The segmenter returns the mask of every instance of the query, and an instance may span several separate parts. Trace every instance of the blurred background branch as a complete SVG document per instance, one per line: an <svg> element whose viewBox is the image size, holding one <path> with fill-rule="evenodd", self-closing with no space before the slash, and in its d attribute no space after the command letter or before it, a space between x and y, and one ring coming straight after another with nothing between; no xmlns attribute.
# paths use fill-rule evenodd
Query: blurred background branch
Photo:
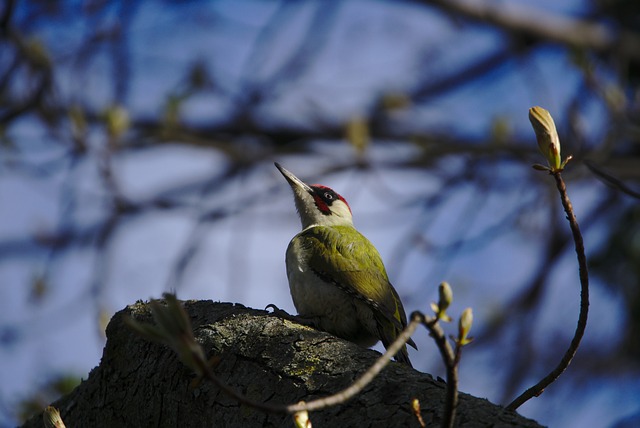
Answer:
<svg viewBox="0 0 640 428"><path fill-rule="evenodd" d="M80 2L7 0L0 9L0 314L0 378L9 379L0 390L0 413L13 426L16 396L35 396L59 373L83 376L100 358L104 320L128 303L177 289L179 298L229 300L260 308L271 302L291 311L283 260L287 242L297 225L287 192L271 169L274 159L301 172L302 178L331 185L350 201L358 228L373 239L408 310L425 310L435 284L445 279L458 285L459 307L474 306L476 339L460 369L460 388L502 403L545 371L569 342L565 325L576 318L578 279L565 220L557 214L554 189L530 169L538 151L527 121L527 108L543 104L555 117L564 153L574 155L574 163L564 176L575 193L574 206L582 225L594 280L593 323L562 387L520 410L544 424L570 426L602 419L604 426L640 411L630 398L639 393L640 319L638 216L640 117L639 4L626 0L575 0L565 4L539 3L534 13L517 2L417 1L303 2L98 0ZM417 368L439 375L441 368L423 340ZM584 409L605 408L598 419ZM573 399L575 414L560 404Z"/></svg>

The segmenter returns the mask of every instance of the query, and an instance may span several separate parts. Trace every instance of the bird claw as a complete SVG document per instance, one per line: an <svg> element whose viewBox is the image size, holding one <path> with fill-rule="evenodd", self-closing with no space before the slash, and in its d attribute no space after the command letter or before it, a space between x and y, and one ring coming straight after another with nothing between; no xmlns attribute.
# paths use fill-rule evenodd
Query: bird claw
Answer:
<svg viewBox="0 0 640 428"><path fill-rule="evenodd" d="M281 318L292 320L296 318L285 311L279 308L274 304L268 304L265 308L265 310L271 309L274 311L270 314Z"/></svg>
<svg viewBox="0 0 640 428"><path fill-rule="evenodd" d="M270 315L276 316L280 318L306 326L312 327L316 328L316 322L314 318L308 318L298 315L292 315L274 305L275 304L270 304L265 307L265 310L272 309L273 311Z"/></svg>

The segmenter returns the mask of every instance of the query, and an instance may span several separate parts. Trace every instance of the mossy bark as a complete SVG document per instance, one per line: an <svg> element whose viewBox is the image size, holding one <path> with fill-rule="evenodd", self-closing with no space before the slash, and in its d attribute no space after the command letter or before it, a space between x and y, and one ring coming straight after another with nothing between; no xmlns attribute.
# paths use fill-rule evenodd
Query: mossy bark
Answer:
<svg viewBox="0 0 640 428"><path fill-rule="evenodd" d="M142 339L124 324L124 318L129 315L140 321L152 322L148 304L136 303L115 314L107 329L107 341L101 362L73 392L54 403L68 427L292 427L291 416L265 413L238 403L205 380L194 386L192 374L167 347ZM374 362L378 354L332 336L259 311L232 304L207 301L189 301L184 303L193 325L195 336L208 357L219 354L222 358L215 371L226 383L254 400L276 403L292 403L324 396L346 387ZM410 408L411 398L419 397L426 426L439 426L445 393L445 384L398 363L391 363L362 393L344 404L310 414L314 428L343 426L390 427L394 426L417 427L418 423ZM461 394L456 426L465 427L538 427L537 423L485 400ZM42 415L34 415L23 427L42 427Z"/></svg>

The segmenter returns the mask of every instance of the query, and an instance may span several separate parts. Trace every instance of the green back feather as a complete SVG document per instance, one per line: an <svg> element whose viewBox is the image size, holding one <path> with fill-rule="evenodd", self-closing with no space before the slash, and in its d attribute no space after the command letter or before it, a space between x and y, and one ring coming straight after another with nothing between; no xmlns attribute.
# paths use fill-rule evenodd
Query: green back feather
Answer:
<svg viewBox="0 0 640 428"><path fill-rule="evenodd" d="M366 301L379 311L387 321L391 322L396 329L402 329L406 323L406 316L396 292L391 285L381 258L378 252L370 241L351 226L314 226L303 231L294 238L303 250L308 263L318 276L331 282L353 296Z"/></svg>

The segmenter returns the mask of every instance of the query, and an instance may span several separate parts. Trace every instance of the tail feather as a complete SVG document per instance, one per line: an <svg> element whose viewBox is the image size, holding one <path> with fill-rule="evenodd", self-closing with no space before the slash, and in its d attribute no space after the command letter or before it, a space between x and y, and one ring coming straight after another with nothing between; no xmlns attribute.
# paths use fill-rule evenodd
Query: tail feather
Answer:
<svg viewBox="0 0 640 428"><path fill-rule="evenodd" d="M403 330L381 317L378 320L378 335L386 350L393 343ZM405 344L395 356L395 361L408 365L409 367L413 367L408 356L407 346ZM416 349L418 348L414 342L410 337L406 343Z"/></svg>
<svg viewBox="0 0 640 428"><path fill-rule="evenodd" d="M408 365L408 366L413 368L413 367L409 358L406 346L402 346L404 347L397 353L395 357L395 361Z"/></svg>
<svg viewBox="0 0 640 428"><path fill-rule="evenodd" d="M387 348L394 342L400 333L401 332L393 328L393 331L380 331L381 335L381 340L386 350ZM409 367L413 367L411 363L408 354L407 347L405 344L395 356L395 361L408 365ZM416 349L417 348L413 340L411 338L407 341L407 345L408 344Z"/></svg>

